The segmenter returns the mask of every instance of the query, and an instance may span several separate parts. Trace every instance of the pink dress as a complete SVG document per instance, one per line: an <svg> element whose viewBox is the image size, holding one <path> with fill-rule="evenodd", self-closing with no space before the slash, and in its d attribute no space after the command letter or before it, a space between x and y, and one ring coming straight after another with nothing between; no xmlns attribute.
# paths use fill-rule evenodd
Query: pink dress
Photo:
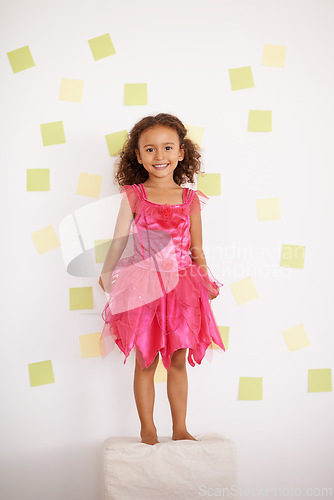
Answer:
<svg viewBox="0 0 334 500"><path fill-rule="evenodd" d="M131 350L135 347L137 359L141 368L148 367L160 351L163 364L168 370L173 351L182 348L189 348L188 361L190 365L200 364L209 345L213 342L225 350L210 304L209 293L216 296L220 293L219 287L225 286L215 279L207 265L208 275L191 257L190 215L202 209L209 199L203 192L187 188L183 188L183 203L175 205L159 204L149 201L144 184L121 186L121 195L126 198L136 216L131 226L126 247L111 276L111 281L116 278L109 295L107 303L102 313L104 324L100 340L101 352L105 354L111 351L116 343L125 356L124 364Z"/></svg>

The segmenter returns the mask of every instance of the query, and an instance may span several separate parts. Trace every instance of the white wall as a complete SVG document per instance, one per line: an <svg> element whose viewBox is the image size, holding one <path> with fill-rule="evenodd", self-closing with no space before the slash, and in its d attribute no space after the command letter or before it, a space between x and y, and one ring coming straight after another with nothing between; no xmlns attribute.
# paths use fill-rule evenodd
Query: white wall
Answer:
<svg viewBox="0 0 334 500"><path fill-rule="evenodd" d="M112 435L139 435L139 424L132 389L134 355L123 366L123 356L115 351L108 358L81 358L79 335L101 331L105 297L94 277L81 278L67 275L60 247L39 256L30 234L52 223L56 233L63 218L95 200L75 194L80 171L104 176L99 199L118 193L112 182L113 159L109 156L104 135L131 127L141 117L159 112L172 112L188 124L204 127L203 156L205 172L221 174L221 196L212 198L203 216L208 265L224 285L221 296L211 303L219 325L230 327L229 350L213 352L212 360L194 368L188 366L189 388L187 424L192 435L214 430L236 441L238 451L240 487L334 487L332 469L334 442L332 429L333 392L308 393L307 376L309 368L331 368L333 363L332 253L333 169L333 2L329 0L179 1L81 1L71 0L28 2L13 0L3 11L0 33L1 45L1 211L2 215L1 262L2 270L1 361L1 468L4 474L1 497L7 500L97 500L100 496L99 474L103 441ZM171 435L171 421L165 383L156 385L155 421L160 436ZM306 246L305 269L280 269L280 251L284 243ZM239 376L263 376L263 401L238 401ZM69 311L69 287L93 286L94 310ZM50 192L26 192L26 168L51 168ZM291 354L286 346L281 332L302 322L312 345ZM56 383L31 387L28 364L51 359ZM148 82L148 106L123 106L123 84ZM272 109L273 131L268 133L247 132L249 109ZM279 196L282 220L259 223L255 199ZM251 275L260 297L238 307L229 285ZM82 103L70 103L58 99L61 78L83 79L85 83ZM43 147L39 124L62 120L67 144ZM14 74L6 53L28 44L37 66ZM87 40L109 32L117 54L94 62ZM256 87L232 92L227 70L243 66L251 66ZM261 66L264 43L287 46L285 68ZM211 256L212 248L221 248L223 260ZM239 255L247 247L246 258Z"/></svg>

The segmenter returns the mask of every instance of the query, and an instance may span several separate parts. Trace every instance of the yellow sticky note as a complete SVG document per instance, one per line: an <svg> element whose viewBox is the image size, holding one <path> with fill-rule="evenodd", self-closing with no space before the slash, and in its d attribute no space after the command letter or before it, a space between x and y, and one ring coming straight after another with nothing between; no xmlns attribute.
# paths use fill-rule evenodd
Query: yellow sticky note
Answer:
<svg viewBox="0 0 334 500"><path fill-rule="evenodd" d="M115 156L119 154L122 148L128 137L127 130L123 130L121 131L109 134L105 136L110 156Z"/></svg>
<svg viewBox="0 0 334 500"><path fill-rule="evenodd" d="M70 310L91 309L94 307L93 300L93 291L92 287L78 287L74 288L70 288L69 291L70 306Z"/></svg>
<svg viewBox="0 0 334 500"><path fill-rule="evenodd" d="M281 267L297 268L304 269L305 251L305 246L296 245L292 245L282 244L281 264L280 262Z"/></svg>
<svg viewBox="0 0 334 500"><path fill-rule="evenodd" d="M103 58L107 57L116 53L114 46L109 33L88 40L89 45L93 55L95 61Z"/></svg>
<svg viewBox="0 0 334 500"><path fill-rule="evenodd" d="M61 82L59 95L59 99L72 102L81 102L83 93L84 81L77 79L70 79L62 78Z"/></svg>
<svg viewBox="0 0 334 500"><path fill-rule="evenodd" d="M148 105L147 88L147 83L133 83L131 84L124 84L124 105Z"/></svg>
<svg viewBox="0 0 334 500"><path fill-rule="evenodd" d="M25 46L6 53L7 55L13 71L15 73L29 68L35 66L35 63L32 56L28 45Z"/></svg>
<svg viewBox="0 0 334 500"><path fill-rule="evenodd" d="M52 224L46 227L31 234L34 243L37 250L40 255L55 248L61 245L60 244L59 240L54 230Z"/></svg>
<svg viewBox="0 0 334 500"><path fill-rule="evenodd" d="M283 336L289 351L292 352L300 349L310 345L310 341L305 330L304 326L301 324L288 329L283 331L282 334Z"/></svg>
<svg viewBox="0 0 334 500"><path fill-rule="evenodd" d="M187 134L186 136L194 142L200 147L201 147L203 139L204 132L204 128L202 127L191 125L184 125L187 130Z"/></svg>
<svg viewBox="0 0 334 500"><path fill-rule="evenodd" d="M109 249L112 241L112 239L105 239L101 240L94 240L95 258L96 263L104 263Z"/></svg>
<svg viewBox="0 0 334 500"><path fill-rule="evenodd" d="M208 196L217 196L221 195L221 173L200 173L197 178L197 189L201 191Z"/></svg>
<svg viewBox="0 0 334 500"><path fill-rule="evenodd" d="M262 377L240 377L239 382L239 400L263 400L262 391Z"/></svg>
<svg viewBox="0 0 334 500"><path fill-rule="evenodd" d="M53 370L51 360L39 362L28 364L30 379L31 386L43 385L55 382Z"/></svg>
<svg viewBox="0 0 334 500"><path fill-rule="evenodd" d="M249 122L248 131L267 132L272 130L272 111L268 110L249 110Z"/></svg>
<svg viewBox="0 0 334 500"><path fill-rule="evenodd" d="M231 90L236 90L254 87L254 82L251 67L246 65L245 67L241 67L237 68L229 69L229 73L231 85Z"/></svg>
<svg viewBox="0 0 334 500"><path fill-rule="evenodd" d="M159 360L154 376L154 383L162 383L167 382L167 371L162 362L162 360L160 357Z"/></svg>
<svg viewBox="0 0 334 500"><path fill-rule="evenodd" d="M279 198L275 197L273 198L264 198L256 200L257 215L259 221L265 221L280 220L281 218Z"/></svg>
<svg viewBox="0 0 334 500"><path fill-rule="evenodd" d="M50 191L50 169L27 169L27 191Z"/></svg>
<svg viewBox="0 0 334 500"><path fill-rule="evenodd" d="M62 121L56 121L58 122L53 122L42 124L40 125L43 143L43 146L54 145L64 143L66 143L64 130Z"/></svg>
<svg viewBox="0 0 334 500"><path fill-rule="evenodd" d="M331 369L330 368L326 369L308 369L308 392L332 392L332 388Z"/></svg>
<svg viewBox="0 0 334 500"><path fill-rule="evenodd" d="M226 351L228 349L229 335L229 327L218 326L218 328ZM217 345L212 341L209 347L215 349L223 350L221 348L221 347Z"/></svg>
<svg viewBox="0 0 334 500"><path fill-rule="evenodd" d="M101 351L100 342L101 332L97 332L99 333L95 333L80 335L79 338L81 353L82 358L87 358L100 356L102 355Z"/></svg>
<svg viewBox="0 0 334 500"><path fill-rule="evenodd" d="M231 284L230 286L234 297L238 305L241 305L247 302L259 297L258 293L251 277L247 277L243 279Z"/></svg>
<svg viewBox="0 0 334 500"><path fill-rule="evenodd" d="M102 176L94 174L84 173L80 173L77 188L76 194L79 195L92 197L97 198L99 197L101 188L102 180Z"/></svg>
<svg viewBox="0 0 334 500"><path fill-rule="evenodd" d="M266 66L279 67L283 68L285 66L286 52L286 46L269 44L264 44L264 47L262 61L262 65Z"/></svg>

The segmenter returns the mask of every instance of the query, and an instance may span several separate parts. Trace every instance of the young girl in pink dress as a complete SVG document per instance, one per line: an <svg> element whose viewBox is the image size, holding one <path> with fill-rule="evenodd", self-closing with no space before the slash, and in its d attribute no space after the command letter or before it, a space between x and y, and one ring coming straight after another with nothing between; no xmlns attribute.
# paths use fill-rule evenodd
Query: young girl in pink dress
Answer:
<svg viewBox="0 0 334 500"><path fill-rule="evenodd" d="M167 391L173 422L172 440L187 439L197 440L186 430L186 417L188 385L186 366L186 353L189 348L188 358L189 365L200 364L211 341L225 350L211 307L210 301L218 296L223 284L214 278L206 263L202 247L201 211L209 199L202 191L180 187L186 182L194 183L194 175L200 171L200 155L198 146L186 136L187 130L179 119L171 115L163 113L143 118L132 129L118 159L118 168L114 176L121 188L122 199L112 241L98 283L109 296L102 314L104 325L100 340L102 349L106 352L108 344L112 350L115 343L125 355L124 364L133 347L136 354L136 361L134 377L134 394L141 425L141 442L149 444L158 443L157 431L153 421L154 391L154 375L160 354L167 373Z"/></svg>

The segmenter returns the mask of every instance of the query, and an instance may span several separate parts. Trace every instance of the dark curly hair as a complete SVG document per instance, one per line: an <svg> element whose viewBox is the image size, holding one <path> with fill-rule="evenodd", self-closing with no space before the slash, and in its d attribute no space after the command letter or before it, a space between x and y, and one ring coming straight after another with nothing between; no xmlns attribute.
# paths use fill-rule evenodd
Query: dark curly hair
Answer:
<svg viewBox="0 0 334 500"><path fill-rule="evenodd" d="M149 116L145 117L135 124L122 148L115 163L116 168L114 176L115 181L121 186L142 183L148 179L149 175L143 166L137 160L135 149L138 149L138 141L141 134L148 129L160 125L167 126L175 130L179 136L180 146L183 146L185 154L183 160L179 162L173 173L173 179L180 186L187 182L194 184L194 175L201 172L201 155L199 152L200 147L197 144L187 137L187 130L183 124L177 117L170 114L160 113L154 116Z"/></svg>

